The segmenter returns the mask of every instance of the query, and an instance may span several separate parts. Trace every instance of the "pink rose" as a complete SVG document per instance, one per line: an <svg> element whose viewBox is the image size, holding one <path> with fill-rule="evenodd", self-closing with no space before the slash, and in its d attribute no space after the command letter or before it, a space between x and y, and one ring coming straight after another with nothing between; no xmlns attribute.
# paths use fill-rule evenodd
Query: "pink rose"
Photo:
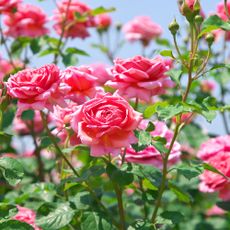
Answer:
<svg viewBox="0 0 230 230"><path fill-rule="evenodd" d="M209 140L202 144L199 152L198 153L198 157L205 161L214 167L227 177L230 177L230 136L219 136L221 137L214 138ZM224 200L229 200L230 198L230 182L224 177L218 174L205 170L203 174L200 177L201 182L199 186L200 191L205 192L217 192L219 193L219 197Z"/></svg>
<svg viewBox="0 0 230 230"><path fill-rule="evenodd" d="M26 135L26 134L30 134L31 132L27 125L27 123L30 127L32 125L32 121L25 121L20 118L20 116L16 116L13 121L13 129L16 133ZM43 131L44 128L43 127L42 119L39 111L36 110L35 113L33 121L34 127L34 129L35 133L39 133Z"/></svg>
<svg viewBox="0 0 230 230"><path fill-rule="evenodd" d="M4 17L4 22L7 28L5 32L6 35L9 36L16 38L22 36L31 37L33 38L42 36L47 34L49 30L45 27L46 21L47 23L47 18L44 12L39 7L32 5L22 3L24 4L19 4L17 8L17 11L13 13L7 14L5 18Z"/></svg>
<svg viewBox="0 0 230 230"><path fill-rule="evenodd" d="M223 176L216 173L210 172L212 171L205 170L200 176L201 181L199 185L199 190L202 192L206 192L210 193L217 192L219 193L219 197L223 199L224 200L229 200L230 198L230 182L224 177ZM230 177L230 152L219 152L215 155L209 158L207 162L218 170L227 177Z"/></svg>
<svg viewBox="0 0 230 230"><path fill-rule="evenodd" d="M68 89L65 85L62 89L62 85L59 84L61 80L58 67L53 64L49 64L44 66L37 69L27 69L20 71L14 75L9 78L6 84L7 88L7 93L12 97L18 99L18 109L19 109L18 113L28 109L41 110L45 108L52 110L52 104L59 104L63 106L66 105L63 98L65 93Z"/></svg>
<svg viewBox="0 0 230 230"><path fill-rule="evenodd" d="M77 104L73 102L69 102L67 106L68 107L62 108L59 106L54 106L54 110L51 115L56 127L52 132L55 135L59 138L60 138L62 144L64 144L69 135L70 138L69 139L71 145L73 145L80 144L81 142L79 138L74 134L71 133L74 133L70 131L70 123L72 116L72 115L77 109Z"/></svg>
<svg viewBox="0 0 230 230"><path fill-rule="evenodd" d="M27 208L19 206L18 204L17 206L18 212L12 219L27 223L27 224L31 225L34 229L35 230L41 230L41 228L37 227L35 223L36 215L37 214L33 211Z"/></svg>
<svg viewBox="0 0 230 230"><path fill-rule="evenodd" d="M20 0L0 0L0 14L3 13L7 13L11 12L18 7L16 6L22 1Z"/></svg>
<svg viewBox="0 0 230 230"><path fill-rule="evenodd" d="M96 28L97 27L99 29L107 29L112 24L112 20L110 16L111 15L104 13L106 14L100 14L95 17Z"/></svg>
<svg viewBox="0 0 230 230"><path fill-rule="evenodd" d="M92 75L97 78L96 80L96 84L100 86L104 86L104 85L108 80L112 80L113 77L110 70L108 66L102 63L94 63L96 64L91 64L90 66L92 69Z"/></svg>
<svg viewBox="0 0 230 230"><path fill-rule="evenodd" d="M207 210L206 215L206 216L210 217L211 216L221 216L225 215L226 211L222 209L216 205L214 205L214 206Z"/></svg>
<svg viewBox="0 0 230 230"><path fill-rule="evenodd" d="M66 98L73 100L73 101L81 104L87 100L87 98L91 98L94 97L97 91L102 91L102 89L98 87L96 87L96 84L97 78L91 74L93 73L91 68L87 66L83 66L77 67L71 66L66 69L61 74L63 78L63 81L70 89L69 93L66 96Z"/></svg>
<svg viewBox="0 0 230 230"><path fill-rule="evenodd" d="M208 80L203 80L201 83L200 87L202 92L207 93L211 93L216 87L216 86L215 82Z"/></svg>
<svg viewBox="0 0 230 230"><path fill-rule="evenodd" d="M110 86L114 88L118 89L118 94L127 98L138 98L148 102L151 101L151 97L155 95L160 95L165 93L166 89L174 86L173 81L165 74L169 69L170 67L166 61L159 57L152 59L145 58L141 56L137 56L127 59L121 59L119 58L114 61L114 66L111 71L114 76L113 80L107 82L106 85Z"/></svg>
<svg viewBox="0 0 230 230"><path fill-rule="evenodd" d="M85 4L77 0L72 0L69 6L69 0L62 0L62 2L58 3L58 9L55 10L53 20L55 21L54 28L56 32L60 35L62 33L63 23L64 18L66 17L65 24L65 31L64 36L73 38L78 37L83 39L89 36L88 28L96 25L93 17L89 15L91 10L92 9ZM81 15L87 15L84 20L79 21L75 15L77 13ZM67 11L68 8L68 13Z"/></svg>
<svg viewBox="0 0 230 230"><path fill-rule="evenodd" d="M132 148L127 148L125 158L126 161L131 162L143 164L152 165L161 169L162 169L163 165L162 161L162 157L159 151L153 146L148 146L148 147L141 151L137 152ZM158 122L154 122L155 128L155 130L151 132L151 136L155 137L158 136L165 138L167 141L166 148L169 148L171 142L173 137L173 132L167 128L166 124L162 122L156 121ZM168 165L171 166L177 163L180 159L181 152L180 151L181 147L179 143L175 142L173 146L172 150L169 156L169 160ZM146 121L142 121L139 127L142 129L146 129L148 122Z"/></svg>
<svg viewBox="0 0 230 230"><path fill-rule="evenodd" d="M141 114L133 110L126 100L117 95L103 94L97 94L95 98L87 102L80 106L73 116L72 122L72 126L73 130L77 133L83 144L89 145L91 148L91 155L96 157L111 153L116 155L121 153L121 148L125 147L129 147L131 143L133 143L137 141L135 136L133 132L137 127L141 119Z"/></svg>
<svg viewBox="0 0 230 230"><path fill-rule="evenodd" d="M162 33L162 28L157 24L152 21L150 17L144 16L139 16L137 17L136 17L131 21L125 24L122 29L125 34L126 39L129 41L139 41L139 40L143 42L143 44L147 45L151 40L159 37Z"/></svg>
<svg viewBox="0 0 230 230"><path fill-rule="evenodd" d="M229 152L230 154L230 136L226 135L227 136L221 136L214 138L210 139L202 144L197 154L198 157L205 161L209 161L209 159L217 155L222 152Z"/></svg>

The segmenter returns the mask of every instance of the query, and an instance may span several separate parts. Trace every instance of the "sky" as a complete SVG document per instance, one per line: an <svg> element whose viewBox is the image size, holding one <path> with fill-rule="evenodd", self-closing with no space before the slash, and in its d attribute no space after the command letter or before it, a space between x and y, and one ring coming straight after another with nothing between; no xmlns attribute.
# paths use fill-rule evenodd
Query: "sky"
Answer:
<svg viewBox="0 0 230 230"><path fill-rule="evenodd" d="M153 21L161 25L163 29L163 37L171 40L171 35L168 29L168 25L175 17L179 23L183 19L179 12L177 4L177 0L96 0L92 1L88 0L82 0L82 2L86 3L92 8L103 6L107 8L114 7L116 8L116 11L111 14L114 23L125 23L130 20L137 16L145 15L151 17ZM81 56L78 64L88 64L96 62L108 62L108 60L101 54L96 50L92 48L90 44L98 42L98 38L95 33L91 31L91 36L85 40L75 39L71 41L69 45L85 50L90 54L90 57L85 57ZM126 44L117 55L119 57L127 58L141 53L141 48L139 44L135 43L131 44ZM35 0L24 0L24 2L40 6L46 12L49 17L52 16L55 6L53 0L45 0L41 1ZM222 123L219 116L210 126L202 119L199 120L199 122L213 133L218 134L223 134L223 128ZM201 0L202 8L206 15L208 15L215 12L217 4L222 0ZM51 61L48 56L40 59L36 59L34 62L37 68L45 63L51 62ZM111 38L114 39L114 31L110 31ZM63 68L63 67L60 63L60 67Z"/></svg>

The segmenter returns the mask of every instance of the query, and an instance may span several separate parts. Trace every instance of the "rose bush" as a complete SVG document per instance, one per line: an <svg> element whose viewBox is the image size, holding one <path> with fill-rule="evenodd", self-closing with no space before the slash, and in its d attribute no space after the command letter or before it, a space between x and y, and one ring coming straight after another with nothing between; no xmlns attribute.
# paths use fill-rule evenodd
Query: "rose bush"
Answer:
<svg viewBox="0 0 230 230"><path fill-rule="evenodd" d="M167 7L159 9L163 2L148 2L151 16L145 16L144 1L135 8L127 0L128 7L119 15L119 2L113 2L118 8L113 18L114 7L103 7L96 1L88 5L83 1L71 0L27 2L27 0L9 1L0 0L0 45L1 49L0 64L0 229L13 230L17 229L58 230L88 230L92 229L113 230L204 229L230 229L229 209L230 193L230 176L229 75L229 34L230 28L229 1L220 1L216 8L209 13L204 11L212 4L198 0L178 0L178 5L172 1L167 2ZM180 24L177 14L168 27L169 31L151 20L160 9L166 16L174 5L179 8ZM144 16L132 15L135 10ZM134 17L131 21L125 22L124 19Z"/></svg>

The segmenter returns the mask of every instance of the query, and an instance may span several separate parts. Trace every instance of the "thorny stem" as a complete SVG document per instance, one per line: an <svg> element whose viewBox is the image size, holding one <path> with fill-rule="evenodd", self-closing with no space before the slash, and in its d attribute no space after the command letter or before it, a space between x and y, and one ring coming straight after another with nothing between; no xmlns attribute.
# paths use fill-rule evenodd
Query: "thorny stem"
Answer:
<svg viewBox="0 0 230 230"><path fill-rule="evenodd" d="M58 145L55 139L55 138L50 131L47 123L47 119L45 114L41 111L41 114L43 125L47 133L47 134L52 142L57 152L64 160L71 169L76 176L79 177L80 177L79 173L78 173L67 158ZM117 227L119 226L113 218L107 209L97 196L97 195L93 189L91 187L88 181L85 181L85 187L90 193L94 199L97 203L110 218L113 224Z"/></svg>
<svg viewBox="0 0 230 230"><path fill-rule="evenodd" d="M168 164L168 160L174 144L176 140L180 130L182 127L181 115L180 115L178 120L177 121L172 140L171 141L169 148L167 152L164 156L162 154L163 165L162 174L162 178L160 186L158 193L158 196L155 204L155 208L153 212L152 217L151 219L153 224L155 224L158 211L161 205L161 202L163 194L165 190L167 180L168 168L167 169ZM193 80L192 75L194 58L198 47L198 41L196 38L196 34L194 34L194 26L191 22L191 52L189 64L188 69L188 81L186 89L182 99L183 102L186 102L191 86ZM181 59L182 63L183 65L183 59L182 61Z"/></svg>

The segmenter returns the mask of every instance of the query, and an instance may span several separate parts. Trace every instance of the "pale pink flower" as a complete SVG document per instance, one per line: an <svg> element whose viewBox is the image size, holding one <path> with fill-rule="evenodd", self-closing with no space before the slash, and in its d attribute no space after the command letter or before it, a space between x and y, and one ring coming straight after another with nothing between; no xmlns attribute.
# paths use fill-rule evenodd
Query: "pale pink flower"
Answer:
<svg viewBox="0 0 230 230"><path fill-rule="evenodd" d="M200 87L202 92L209 93L211 93L214 89L215 91L216 85L214 81L207 80L203 80L201 83Z"/></svg>
<svg viewBox="0 0 230 230"><path fill-rule="evenodd" d="M83 39L89 36L88 28L94 26L95 26L95 24L94 17L90 16L91 8L84 3L81 2L77 0L72 0L69 5L69 0L62 0L58 5L58 9L55 10L53 20L55 21L54 28L56 32L60 35L62 32L63 24L63 20L65 20L65 30L64 37L69 37L73 38L78 37ZM84 15L84 20L80 20L76 17L76 13L77 13L82 16Z"/></svg>
<svg viewBox="0 0 230 230"><path fill-rule="evenodd" d="M17 9L17 5L20 3L21 3L22 0L0 0L0 14L3 13L7 13L12 12Z"/></svg>
<svg viewBox="0 0 230 230"><path fill-rule="evenodd" d="M83 66L77 67L71 66L61 72L64 84L66 84L69 88L70 86L70 90L66 96L66 98L73 100L75 102L80 104L84 102L89 98L91 98L95 96L96 92L101 91L102 91L102 89L96 86L97 77L96 79L96 77L91 74L93 74L92 69L88 66Z"/></svg>
<svg viewBox="0 0 230 230"><path fill-rule="evenodd" d="M107 64L101 63L93 63L95 64L91 64L90 66L92 70L92 75L97 78L96 80L96 84L100 86L104 86L104 85L108 80L112 80L113 77L110 70L109 66L105 65Z"/></svg>
<svg viewBox="0 0 230 230"><path fill-rule="evenodd" d="M64 144L68 137L69 136L70 137L69 140L70 144L73 145L80 144L81 142L80 140L75 133L71 132L68 130L66 129L70 129L70 122L72 118L72 114L77 110L77 104L73 102L69 102L67 105L67 107L63 108L59 106L54 106L54 109L51 115L53 120L56 127L52 132L55 135L59 138L60 138L62 144Z"/></svg>
<svg viewBox="0 0 230 230"><path fill-rule="evenodd" d="M34 116L33 122L29 120L27 121L22 120L20 116L15 116L14 121L13 119L12 129L18 134L22 134L24 135L32 133L28 126L30 126L32 129L32 122L33 124L34 132L37 133L38 133L42 132L44 128L43 125L41 116L39 111L36 110Z"/></svg>
<svg viewBox="0 0 230 230"><path fill-rule="evenodd" d="M200 149L197 154L198 157L205 161L209 161L209 159L218 155L219 153L224 152L229 152L230 154L230 136L228 135L224 136L221 136L214 138L208 140L201 145Z"/></svg>
<svg viewBox="0 0 230 230"><path fill-rule="evenodd" d="M6 83L7 89L7 93L12 97L18 99L18 115L23 111L28 109L41 110L45 108L52 110L52 105L57 104L64 106L66 105L64 101L64 94L70 89L66 86L60 85L61 80L59 71L58 67L53 64L51 64L35 69L27 69L20 71L14 75L11 76Z"/></svg>
<svg viewBox="0 0 230 230"><path fill-rule="evenodd" d="M207 210L206 212L206 216L210 217L211 216L221 216L225 215L226 211L222 209L216 205L214 205L214 206Z"/></svg>
<svg viewBox="0 0 230 230"><path fill-rule="evenodd" d="M97 27L99 29L107 29L112 24L112 20L109 14L103 13L105 14L100 14L95 17L96 28Z"/></svg>
<svg viewBox="0 0 230 230"><path fill-rule="evenodd" d="M146 45L153 39L158 38L162 33L162 28L157 24L152 21L150 17L146 16L139 16L137 17L125 24L122 29L125 34L126 39L129 41L141 41Z"/></svg>
<svg viewBox="0 0 230 230"><path fill-rule="evenodd" d="M137 140L133 132L137 127L141 119L141 114L133 110L129 103L121 97L117 95L105 94L97 94L95 98L90 100L79 106L78 110L74 113L73 118L71 123L73 130L77 133L83 144L89 145L91 149L91 155L97 157L102 156L106 154L110 154L116 155L121 153L121 148L125 147L129 147L131 143L135 143Z"/></svg>
<svg viewBox="0 0 230 230"><path fill-rule="evenodd" d="M128 148L126 149L125 160L129 162L144 164L148 165L152 165L161 169L162 169L163 166L162 157L159 151L153 146L149 146L142 150L138 152L137 152L132 148ZM155 123L154 121L155 129L155 130L151 132L151 136L154 137L159 136L166 139L167 142L165 146L167 148L169 148L171 142L173 137L173 132L167 128L166 124L164 122L156 121ZM180 159L181 151L180 153L181 148L180 144L177 142L175 142L169 157L168 165L171 166L177 163ZM144 130L148 127L147 126L148 122L146 120L141 122L140 126L138 127Z"/></svg>
<svg viewBox="0 0 230 230"><path fill-rule="evenodd" d="M230 184L229 180L221 175L218 174L207 170L205 170L203 174L200 175L200 179L201 181L199 185L199 189L201 192L205 192L210 193L217 192L219 193L219 197L224 200L229 200L230 198ZM217 154L209 158L207 162L227 177L230 177L230 152L218 152Z"/></svg>
<svg viewBox="0 0 230 230"><path fill-rule="evenodd" d="M25 4L23 3L18 5L17 10L16 12L12 13L6 15L4 19L4 24L6 25L6 29L5 34L8 36L14 37L15 38L23 36L35 38L35 37L39 37L48 34L49 30L45 27L46 21L47 23L47 18L45 14L42 10L42 9L36 6L29 4Z"/></svg>
<svg viewBox="0 0 230 230"><path fill-rule="evenodd" d="M36 213L34 211L24 207L22 207L18 205L17 206L18 212L12 219L27 223L27 224L31 225L34 229L35 230L41 230L41 228L37 227L35 223L36 215Z"/></svg>
<svg viewBox="0 0 230 230"><path fill-rule="evenodd" d="M138 98L147 102L151 101L151 97L156 95L160 95L165 93L167 88L170 88L174 86L173 82L166 74L170 67L167 62L160 57L152 59L145 58L141 56L137 56L127 59L123 59L117 58L114 62L114 66L111 71L114 77L113 80L107 82L106 85L110 86L113 88L118 89L118 94L126 98Z"/></svg>

